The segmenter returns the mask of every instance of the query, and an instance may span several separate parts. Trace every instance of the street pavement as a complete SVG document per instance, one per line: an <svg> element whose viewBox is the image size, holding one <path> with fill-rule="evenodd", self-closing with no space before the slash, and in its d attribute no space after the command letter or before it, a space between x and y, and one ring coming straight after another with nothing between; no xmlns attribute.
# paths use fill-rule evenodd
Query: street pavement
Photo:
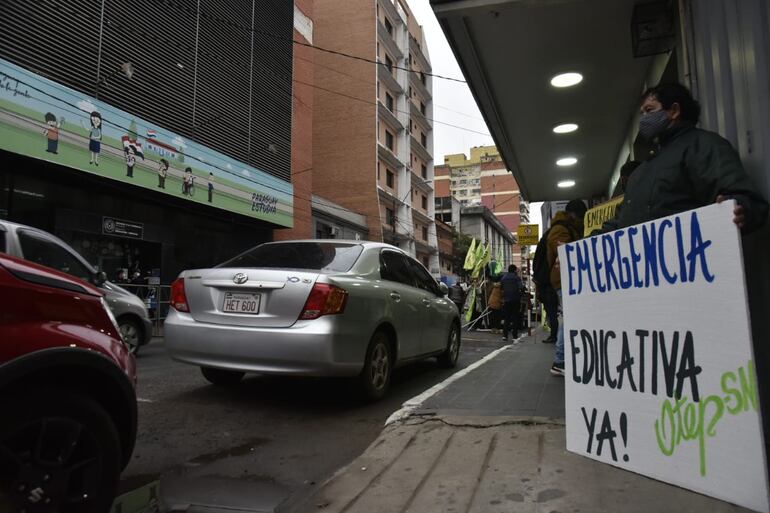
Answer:
<svg viewBox="0 0 770 513"><path fill-rule="evenodd" d="M130 492L158 480L165 500L176 506L178 511L216 511L201 508L205 503L232 511L243 505L242 511L273 511L280 503L286 507L305 498L321 483L362 453L380 433L387 418L407 400L451 376L456 371L439 368L432 359L396 370L389 395L384 400L370 404L362 403L351 380L247 376L240 385L233 387L212 386L202 377L198 368L172 361L166 353L161 339L154 339L150 345L143 347L137 359L139 376L138 391L139 421L137 443L131 462L122 475L120 493ZM486 338L472 334L464 337L458 368L463 369L505 344L498 337ZM121 513L133 513L129 508L123 508ZM198 509L186 507L198 503Z"/></svg>
<svg viewBox="0 0 770 513"><path fill-rule="evenodd" d="M541 343L542 331L522 339L414 405L410 400L406 413L396 414L375 441L354 461L339 471L304 501L284 510L294 513L354 513L358 512L479 513L521 512L532 513L741 512L747 510L568 452L565 448L564 409L564 380L549 373L554 351L553 345ZM492 340L495 335L477 335Z"/></svg>

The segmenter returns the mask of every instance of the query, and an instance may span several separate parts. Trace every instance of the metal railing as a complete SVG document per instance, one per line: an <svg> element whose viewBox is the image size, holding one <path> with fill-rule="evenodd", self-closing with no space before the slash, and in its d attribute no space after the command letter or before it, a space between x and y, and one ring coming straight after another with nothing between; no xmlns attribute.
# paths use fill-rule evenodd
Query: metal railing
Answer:
<svg viewBox="0 0 770 513"><path fill-rule="evenodd" d="M167 316L170 305L170 301L171 285L144 285L125 283L120 283L119 286L134 294L143 300L148 312L153 328L152 337L163 337L163 322Z"/></svg>

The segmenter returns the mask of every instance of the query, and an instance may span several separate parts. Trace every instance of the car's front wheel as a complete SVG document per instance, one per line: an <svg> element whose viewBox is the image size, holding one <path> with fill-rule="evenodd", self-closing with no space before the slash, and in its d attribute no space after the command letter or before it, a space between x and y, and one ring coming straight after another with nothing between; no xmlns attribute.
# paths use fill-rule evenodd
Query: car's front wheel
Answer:
<svg viewBox="0 0 770 513"><path fill-rule="evenodd" d="M143 336L142 328L137 321L129 318L122 318L118 320L118 325L121 337L128 348L130 353L137 355L140 347Z"/></svg>
<svg viewBox="0 0 770 513"><path fill-rule="evenodd" d="M456 367L459 357L461 341L460 329L458 323L454 322L453 323L448 337L446 350L441 354L437 358L439 365L446 368L452 368Z"/></svg>
<svg viewBox="0 0 770 513"><path fill-rule="evenodd" d="M201 371L204 377L211 383L215 385L231 386L237 384L241 381L245 374L244 372L226 370L207 367L201 367Z"/></svg>
<svg viewBox="0 0 770 513"><path fill-rule="evenodd" d="M0 423L0 511L54 511L62 513L103 513L109 509L115 495L121 468L122 450L118 433L112 420L101 405L88 397L76 393L47 390L23 394L12 398L0 398L4 421Z"/></svg>
<svg viewBox="0 0 770 513"><path fill-rule="evenodd" d="M390 341L386 333L378 330L373 336L369 344L366 355L363 369L359 378L361 384L361 388L365 398L369 400L377 400L382 398L386 393L390 383L394 358L391 349Z"/></svg>

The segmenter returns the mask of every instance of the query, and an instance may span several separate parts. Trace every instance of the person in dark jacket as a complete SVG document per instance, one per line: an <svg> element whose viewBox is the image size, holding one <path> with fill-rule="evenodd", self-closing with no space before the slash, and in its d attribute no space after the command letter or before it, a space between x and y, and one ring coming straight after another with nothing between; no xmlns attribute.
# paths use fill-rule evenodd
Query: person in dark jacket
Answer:
<svg viewBox="0 0 770 513"><path fill-rule="evenodd" d="M508 272L502 275L500 282L502 288L503 302L502 309L504 321L503 328L503 340L507 342L509 333L514 340L518 338L519 314L521 298L522 282L517 273L517 267L511 263L508 268Z"/></svg>
<svg viewBox="0 0 770 513"><path fill-rule="evenodd" d="M700 107L687 88L679 84L662 84L643 93L639 126L640 135L656 144L657 149L650 158L638 167L628 181L623 202L615 219L604 224L603 232L642 223L728 199L735 199L734 222L746 234L764 225L768 212L768 203L758 192L742 165L739 156L729 142L716 133L696 128L700 115Z"/></svg>
<svg viewBox="0 0 770 513"><path fill-rule="evenodd" d="M465 301L465 291L462 287L461 283L458 280L449 290L449 298L457 307L459 313L462 313Z"/></svg>

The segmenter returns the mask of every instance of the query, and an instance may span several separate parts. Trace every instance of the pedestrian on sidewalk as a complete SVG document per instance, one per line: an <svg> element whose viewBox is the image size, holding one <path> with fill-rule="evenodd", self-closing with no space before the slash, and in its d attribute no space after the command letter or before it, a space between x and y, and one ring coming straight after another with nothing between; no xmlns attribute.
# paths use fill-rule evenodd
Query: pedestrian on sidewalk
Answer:
<svg viewBox="0 0 770 513"><path fill-rule="evenodd" d="M502 290L500 282L492 282L489 295L487 299L487 305L490 311L489 316L491 333L496 334L501 333L501 311L503 302L502 299Z"/></svg>
<svg viewBox="0 0 770 513"><path fill-rule="evenodd" d="M743 167L738 154L728 141L716 133L696 128L700 114L700 106L685 86L676 83L655 86L644 93L641 100L639 130L641 136L653 142L656 147L651 157L640 165L629 178L625 191L623 203L618 207L616 218L606 223L602 228L605 232L638 224L728 199L735 199L734 222L745 234L758 229L765 223L768 213L768 203L757 191L756 187Z"/></svg>
<svg viewBox="0 0 770 513"><path fill-rule="evenodd" d="M518 338L519 317L521 298L522 282L518 274L516 265L511 264L508 268L508 272L502 275L500 283L503 293L503 303L502 308L504 320L502 340L508 341L509 332L513 340Z"/></svg>
<svg viewBox="0 0 770 513"><path fill-rule="evenodd" d="M557 212L551 221L551 226L547 235L547 254L551 285L556 292L561 306L562 297L560 271L558 260L558 246L579 240L583 231L583 221L587 208L583 200L575 199L567 204L564 212ZM564 329L562 321L558 328L554 361L550 370L551 374L558 376L564 376Z"/></svg>
<svg viewBox="0 0 770 513"><path fill-rule="evenodd" d="M465 291L458 280L449 290L449 298L457 307L459 313L462 314L466 296Z"/></svg>

